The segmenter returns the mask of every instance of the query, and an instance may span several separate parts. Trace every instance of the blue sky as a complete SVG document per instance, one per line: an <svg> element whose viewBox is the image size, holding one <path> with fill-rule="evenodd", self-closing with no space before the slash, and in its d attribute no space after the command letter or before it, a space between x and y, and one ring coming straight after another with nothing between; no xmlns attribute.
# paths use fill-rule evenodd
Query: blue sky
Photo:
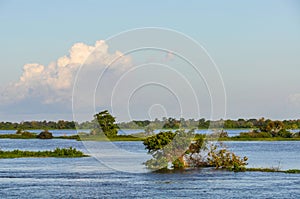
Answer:
<svg viewBox="0 0 300 199"><path fill-rule="evenodd" d="M88 45L94 45L97 40L103 40L122 31L135 28L148 27L159 27L173 29L181 32L191 37L203 45L217 64L220 70L225 85L227 97L227 118L257 118L262 116L275 119L300 118L300 86L299 82L300 66L300 2L288 0L246 1L105 1L13 1L0 1L0 13L1 35L0 39L1 67L0 86L7 88L10 83L18 82L23 73L23 66L30 63L37 63L45 66L63 56L68 54L71 47L76 43L81 42ZM64 110L65 104L59 102L43 104L39 102L41 96L35 97L33 93L31 98L23 98L19 100L1 103L0 120L8 120L55 119L72 119L71 109ZM15 92L11 91L4 95L14 95ZM42 88L32 87L32 89L44 89Z"/></svg>

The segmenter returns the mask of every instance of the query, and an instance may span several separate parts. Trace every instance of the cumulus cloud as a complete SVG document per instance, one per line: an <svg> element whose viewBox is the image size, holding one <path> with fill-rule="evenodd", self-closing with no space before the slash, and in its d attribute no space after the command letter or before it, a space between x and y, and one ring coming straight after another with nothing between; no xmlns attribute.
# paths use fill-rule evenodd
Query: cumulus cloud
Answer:
<svg viewBox="0 0 300 199"><path fill-rule="evenodd" d="M46 66L38 63L31 63L23 65L23 73L19 79L19 80L8 85L1 89L1 96L0 101L2 106L12 104L19 103L33 99L38 99L43 104L66 103L70 103L72 94L73 85L76 73L83 63L94 63L96 68L94 69L99 69L99 67L105 67L115 59L119 59L118 64L114 64L110 66L116 70L124 70L124 68L132 62L129 56L123 56L122 52L117 51L113 53L109 53L109 47L104 40L99 40L92 46L82 43L75 43L70 49L68 55L63 56L52 62Z"/></svg>

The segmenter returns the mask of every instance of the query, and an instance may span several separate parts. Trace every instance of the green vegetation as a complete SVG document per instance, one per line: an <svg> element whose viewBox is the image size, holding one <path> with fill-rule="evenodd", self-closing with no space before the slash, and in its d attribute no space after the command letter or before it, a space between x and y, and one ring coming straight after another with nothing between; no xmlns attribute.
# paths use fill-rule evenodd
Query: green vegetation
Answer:
<svg viewBox="0 0 300 199"><path fill-rule="evenodd" d="M91 133L91 134L96 135L103 135L103 134L108 137L113 137L117 136L118 131L118 127L115 123L115 118L106 110L104 111L97 113L99 114L94 115L95 120L97 121L100 127L96 128L93 129Z"/></svg>
<svg viewBox="0 0 300 199"><path fill-rule="evenodd" d="M4 151L0 150L0 159L3 158L16 158L35 157L51 157L68 158L83 157L87 157L87 155L86 155L74 148L70 147L71 148L56 148L55 150L51 151L24 151L18 150L8 151Z"/></svg>
<svg viewBox="0 0 300 199"><path fill-rule="evenodd" d="M73 139L80 140L80 139L79 135L63 136L56 136L56 137L51 134L48 130L42 131L41 133L37 135L36 133L31 133L27 131L17 130L16 134L0 134L0 139L53 139Z"/></svg>
<svg viewBox="0 0 300 199"><path fill-rule="evenodd" d="M226 169L234 171L244 171L247 163L247 157L241 158L233 153L229 151L222 145L217 145L211 144L207 147L208 143L204 138L204 136L199 136L195 138L195 135L193 130L186 132L183 130L178 130L175 132L168 131L166 132L161 132L145 139L143 143L148 151L148 153L152 155L152 159L145 162L146 166L151 169L165 169L170 167L174 169L182 168L187 167L214 167L217 169Z"/></svg>
<svg viewBox="0 0 300 199"><path fill-rule="evenodd" d="M240 133L240 135L230 138L228 139L235 140L239 140L243 139L254 140L254 139L259 140L298 140L300 139L300 133L292 133L287 130L283 122L279 121L275 121L267 120L269 121L264 121L264 119L260 119L261 125L259 126L259 130L254 130L250 132Z"/></svg>
<svg viewBox="0 0 300 199"><path fill-rule="evenodd" d="M202 129L206 129L210 127L221 127L227 129L241 129L245 128L250 129L260 129L267 125L271 120L263 118L257 119L245 119L231 120L229 119L225 120L221 119L215 121L207 120L203 118L197 120L193 119L186 119L182 118L178 119L174 118L168 118L164 117L162 120L156 119L154 121L146 120L135 120L127 122L122 122L117 124L119 128L126 129L144 129L151 124L152 128L157 129L174 129L185 128L190 129L195 128ZM20 123L4 122L0 122L0 130L10 130L25 129L29 130L36 129L77 129L95 129L100 124L96 117L92 120L79 123L72 121L68 121L60 120L56 122L54 121L25 121ZM285 120L281 121L285 129L300 129L300 119L296 120ZM107 111L102 111L107 113Z"/></svg>
<svg viewBox="0 0 300 199"><path fill-rule="evenodd" d="M161 120L156 119L153 121L146 120L142 121L137 121L123 122L118 124L119 127L125 129L139 129L144 128L150 124L156 129L175 129L184 128L193 129L191 128L206 129L212 127L230 129L258 129L263 126L264 126L272 120L262 118L258 119L247 119L229 120L231 119L224 120L220 119L215 121L207 120L204 118L197 120L193 119L189 119L185 120L184 118L177 119L173 118L165 118L165 117ZM286 129L300 129L300 119L296 120L285 120L281 121Z"/></svg>
<svg viewBox="0 0 300 199"><path fill-rule="evenodd" d="M255 172L278 172L283 173L298 174L300 173L300 170L296 169L285 170L281 170L278 168L246 168L245 172L246 171Z"/></svg>
<svg viewBox="0 0 300 199"><path fill-rule="evenodd" d="M18 123L6 122L0 122L0 130L12 130L25 129L29 130L36 129L75 129L76 127L76 123L72 121L68 121L60 120L56 122L52 121L47 121L43 120L45 121L27 121Z"/></svg>
<svg viewBox="0 0 300 199"><path fill-rule="evenodd" d="M44 130L46 131L42 131L39 135L35 136L40 139L52 139L53 137L52 132L51 134L48 130Z"/></svg>
<svg viewBox="0 0 300 199"><path fill-rule="evenodd" d="M217 145L211 145L211 146L208 153L208 158L207 158L209 167L210 166L213 166L218 169L220 168L223 169L231 170L236 172L241 171L245 171L246 169L247 162L248 158L246 157L241 158L233 153L233 152L228 151L221 143Z"/></svg>
<svg viewBox="0 0 300 199"><path fill-rule="evenodd" d="M138 137L131 135L118 135L113 137L109 137L109 138L104 135L94 135L86 134L88 135L83 135L79 136L81 141L143 141L144 139L144 137Z"/></svg>
<svg viewBox="0 0 300 199"><path fill-rule="evenodd" d="M1 138L4 139L2 138L17 139L32 139L37 138L37 134L28 132L26 131L19 130L15 133L17 134L0 134L0 138Z"/></svg>
<svg viewBox="0 0 300 199"><path fill-rule="evenodd" d="M300 170L296 169L291 169L283 172L288 173L292 173L299 174L300 172Z"/></svg>
<svg viewBox="0 0 300 199"><path fill-rule="evenodd" d="M235 137L219 138L218 141L300 141L300 137L294 138L284 138L280 137L264 138L259 138L243 137L244 138L237 136Z"/></svg>

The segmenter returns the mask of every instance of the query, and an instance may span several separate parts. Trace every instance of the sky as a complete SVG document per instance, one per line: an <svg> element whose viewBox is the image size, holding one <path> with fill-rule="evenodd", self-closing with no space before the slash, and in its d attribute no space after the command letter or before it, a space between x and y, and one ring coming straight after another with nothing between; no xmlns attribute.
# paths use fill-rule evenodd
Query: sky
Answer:
<svg viewBox="0 0 300 199"><path fill-rule="evenodd" d="M74 103L72 99L76 74L89 55L98 49L100 54L95 60L102 65L97 67L98 72L104 69L105 64L121 54L123 57L104 78L106 90L96 91L96 109L114 109L118 120L135 119L146 119L164 116L206 118L212 118L208 96L205 91L200 104L200 114L190 114L197 106L188 99L182 99L184 110L182 114L178 108L178 100L173 100L178 96L183 98L188 93L187 89L176 81L165 68L152 65L145 71L134 70L137 74L122 83L123 87L116 99L122 99L127 96L124 90L138 88L142 83L137 80L156 78L156 82L168 78L177 93L170 95L170 90L148 87L132 96L132 101L122 104L121 100L114 100L114 107L103 99L111 86L136 64L141 64L153 57L168 56L162 53L152 52L135 53L123 56L122 48L126 43L130 46L134 39L117 43L106 39L125 31L147 27L157 27L177 31L198 42L206 51L217 66L221 78L215 77L216 81L222 81L224 85L225 100L224 115L218 113L216 117L235 119L243 118L300 119L300 86L299 82L300 68L300 2L295 0L208 1L117 1L113 0L107 1L39 1L35 0L21 1L12 0L10 1L0 0L0 22L1 26L0 49L1 58L0 63L0 121L6 121L74 119ZM199 87L204 89L196 89L197 81L193 82L193 76L177 57L173 61L160 59L162 64L172 65L191 82L192 87L197 91L197 95L202 96L200 91L205 90L205 84L199 80ZM87 81L80 86L85 90L89 90ZM148 39L160 39L149 34ZM130 112L131 117L125 116L126 112ZM81 119L89 119L87 115ZM213 66L207 62L206 66ZM80 110L85 109L83 105ZM179 42L179 47L183 44Z"/></svg>

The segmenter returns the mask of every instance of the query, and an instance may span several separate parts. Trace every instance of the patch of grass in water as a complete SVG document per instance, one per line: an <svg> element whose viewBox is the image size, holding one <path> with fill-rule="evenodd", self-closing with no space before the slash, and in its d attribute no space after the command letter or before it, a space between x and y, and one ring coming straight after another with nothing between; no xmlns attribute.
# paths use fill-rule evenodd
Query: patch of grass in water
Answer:
<svg viewBox="0 0 300 199"><path fill-rule="evenodd" d="M137 137L130 135L120 135L113 137L108 137L101 135L83 135L85 136L80 136L80 140L85 141L142 141L146 138L141 137Z"/></svg>
<svg viewBox="0 0 300 199"><path fill-rule="evenodd" d="M0 151L0 159L7 158L16 158L43 157L50 157L67 158L86 157L88 156L83 153L75 148L69 147L71 148L56 148L55 150L51 151L24 151L20 150L6 151Z"/></svg>
<svg viewBox="0 0 300 199"><path fill-rule="evenodd" d="M296 169L289 169L291 170L286 170L285 173L292 173L299 174L300 172L300 170Z"/></svg>

